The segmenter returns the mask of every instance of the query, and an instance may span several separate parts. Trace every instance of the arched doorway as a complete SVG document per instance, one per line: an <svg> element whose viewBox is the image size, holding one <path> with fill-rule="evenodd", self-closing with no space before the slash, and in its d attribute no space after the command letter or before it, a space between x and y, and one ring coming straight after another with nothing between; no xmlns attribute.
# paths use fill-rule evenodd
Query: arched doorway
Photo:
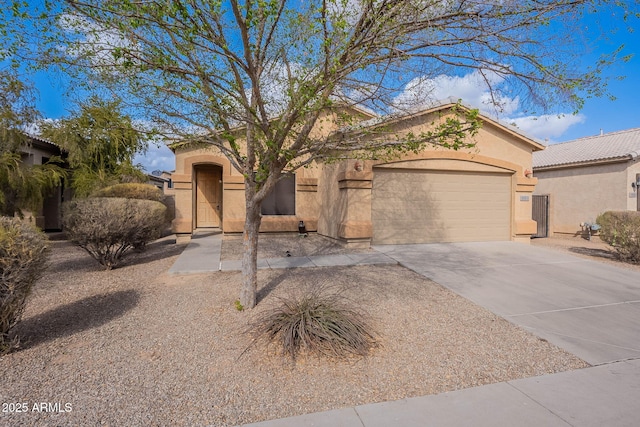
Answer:
<svg viewBox="0 0 640 427"><path fill-rule="evenodd" d="M195 167L195 220L196 228L211 228L220 227L222 216L222 167L213 165L199 165Z"/></svg>

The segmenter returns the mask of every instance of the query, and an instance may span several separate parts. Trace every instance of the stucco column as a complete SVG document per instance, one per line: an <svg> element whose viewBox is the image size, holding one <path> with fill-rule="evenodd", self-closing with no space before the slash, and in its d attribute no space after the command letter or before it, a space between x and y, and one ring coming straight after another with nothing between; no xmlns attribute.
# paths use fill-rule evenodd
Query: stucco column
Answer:
<svg viewBox="0 0 640 427"><path fill-rule="evenodd" d="M516 188L514 204L514 241L518 241L524 243L529 243L532 235L536 234L537 230L537 223L532 218L532 194L538 181L537 178L522 176L516 176Z"/></svg>
<svg viewBox="0 0 640 427"><path fill-rule="evenodd" d="M338 227L338 237L342 242L351 247L369 247L372 238L373 232L371 213L371 206L373 171L365 169L364 162L359 161L350 160L346 162L346 170L338 175L338 187L345 204L344 207L345 213Z"/></svg>
<svg viewBox="0 0 640 427"><path fill-rule="evenodd" d="M172 222L172 232L176 234L176 238L178 243L189 241L193 230L193 203L192 176L185 174L172 174L171 178L174 186L175 202L175 218Z"/></svg>

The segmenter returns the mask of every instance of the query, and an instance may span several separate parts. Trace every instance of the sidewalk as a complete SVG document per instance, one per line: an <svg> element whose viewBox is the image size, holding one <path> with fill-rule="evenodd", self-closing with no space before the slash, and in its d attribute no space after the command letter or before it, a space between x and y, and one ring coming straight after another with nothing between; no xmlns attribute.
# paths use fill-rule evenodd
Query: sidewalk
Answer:
<svg viewBox="0 0 640 427"><path fill-rule="evenodd" d="M484 427L567 426L637 426L640 418L640 360L631 360L578 370L500 383L434 395L366 405L245 425L255 427L413 427L438 426L442 427L465 426Z"/></svg>
<svg viewBox="0 0 640 427"><path fill-rule="evenodd" d="M255 427L361 427L485 426L490 427L537 426L637 426L640 418L640 359L629 359L583 369L536 377L521 379L440 394L358 406L244 425ZM220 233L199 230L168 272L175 274L185 274L240 270L241 261L220 261L222 238ZM379 252L374 253L258 259L258 268L291 268L378 264L398 264L395 260Z"/></svg>
<svg viewBox="0 0 640 427"><path fill-rule="evenodd" d="M169 274L198 274L219 271L240 271L242 260L235 260L221 261L222 234L217 231L197 231L183 252L169 270ZM258 259L258 269L279 269L315 267L388 264L398 264L395 260L380 252L330 255L317 255L313 256Z"/></svg>

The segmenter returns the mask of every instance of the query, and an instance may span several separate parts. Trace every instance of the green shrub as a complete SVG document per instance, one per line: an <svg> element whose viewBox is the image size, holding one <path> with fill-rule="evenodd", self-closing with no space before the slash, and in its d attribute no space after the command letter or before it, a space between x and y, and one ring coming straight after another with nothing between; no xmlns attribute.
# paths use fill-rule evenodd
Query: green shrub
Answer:
<svg viewBox="0 0 640 427"><path fill-rule="evenodd" d="M599 232L601 239L613 247L616 251L619 258L624 261L636 263L640 263L640 212L632 211L609 211L600 215L596 221L601 228Z"/></svg>
<svg viewBox="0 0 640 427"><path fill-rule="evenodd" d="M84 249L102 265L107 269L117 266L124 254L131 248L142 248L145 244L158 238L161 234L166 225L166 207L161 203L156 201L118 198L96 198L80 199L65 203L63 209L63 225L68 238L73 242Z"/></svg>
<svg viewBox="0 0 640 427"><path fill-rule="evenodd" d="M47 256L45 235L30 225L14 218L0 217L0 351L0 355L6 353L17 344L17 339L9 339L9 332L19 322L28 297L34 284L42 275L46 267Z"/></svg>
<svg viewBox="0 0 640 427"><path fill-rule="evenodd" d="M138 183L120 183L103 188L94 193L91 197L125 198L130 199L151 200L161 202L167 207L166 216L167 225L170 223L174 216L173 209L174 211L173 204L170 197L164 195L163 191L154 185Z"/></svg>
<svg viewBox="0 0 640 427"><path fill-rule="evenodd" d="M280 298L278 304L259 315L249 328L256 341L264 340L268 344L275 344L282 354L288 356L293 360L304 351L319 355L337 357L345 357L351 355L366 356L372 348L377 345L377 339L369 324L366 313L352 308L354 304L338 293L332 293L321 287L306 292L296 297Z"/></svg>
<svg viewBox="0 0 640 427"><path fill-rule="evenodd" d="M103 188L99 190L92 195L94 197L123 198L132 199L151 200L160 202L164 202L164 194L159 188L151 184L131 183L122 183Z"/></svg>

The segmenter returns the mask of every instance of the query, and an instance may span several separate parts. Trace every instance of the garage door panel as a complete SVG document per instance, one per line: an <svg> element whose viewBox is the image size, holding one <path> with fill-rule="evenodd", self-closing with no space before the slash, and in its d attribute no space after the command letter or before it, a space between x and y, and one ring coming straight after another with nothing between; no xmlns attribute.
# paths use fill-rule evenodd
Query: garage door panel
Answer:
<svg viewBox="0 0 640 427"><path fill-rule="evenodd" d="M510 175L493 173L471 173L432 171L392 171L379 169L374 172L372 208L372 217L374 230L373 243L384 244L506 240L510 238L511 198Z"/></svg>

